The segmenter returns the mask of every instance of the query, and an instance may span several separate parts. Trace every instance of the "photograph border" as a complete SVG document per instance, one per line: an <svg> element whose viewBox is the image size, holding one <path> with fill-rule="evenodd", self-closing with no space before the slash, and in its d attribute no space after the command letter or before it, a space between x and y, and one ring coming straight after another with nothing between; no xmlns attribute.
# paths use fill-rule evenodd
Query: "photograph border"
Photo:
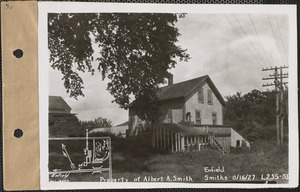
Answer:
<svg viewBox="0 0 300 192"><path fill-rule="evenodd" d="M298 182L299 158L298 153L299 149L298 126L298 96L297 92L298 88L297 73L297 22L296 5L230 5L186 4L158 4L102 3L80 2L39 2L38 10L39 14L38 27L39 41L39 96L40 148L40 177L41 189L101 189L134 188L277 188L298 187ZM214 183L212 186L211 183L172 183L166 182L162 183L150 182L146 182L112 183L106 183L84 182L70 182L54 183L48 181L48 88L48 69L49 65L42 65L48 63L49 53L48 54L47 31L48 24L47 13L91 13L95 12L108 13L114 12L125 13L129 12L136 13L141 13L141 9L143 13L179 13L218 14L234 13L238 14L249 13L258 14L262 13L267 14L289 14L289 24L290 28L289 33L289 59L290 63L289 68L289 143L289 176L290 174L289 184L251 184L229 183Z"/></svg>

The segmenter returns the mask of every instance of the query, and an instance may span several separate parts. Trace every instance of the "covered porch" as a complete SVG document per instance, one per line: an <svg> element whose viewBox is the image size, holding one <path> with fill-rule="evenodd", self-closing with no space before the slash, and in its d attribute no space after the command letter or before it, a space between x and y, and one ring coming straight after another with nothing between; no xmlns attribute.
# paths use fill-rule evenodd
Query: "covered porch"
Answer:
<svg viewBox="0 0 300 192"><path fill-rule="evenodd" d="M161 151L180 152L196 151L200 151L208 147L209 145L216 146L219 150L224 151L224 146L221 140L217 138L215 134L207 129L200 129L196 127L188 127L183 125L177 124L173 124L165 123L163 124L159 124L152 126L151 130L152 142L152 147L157 150Z"/></svg>

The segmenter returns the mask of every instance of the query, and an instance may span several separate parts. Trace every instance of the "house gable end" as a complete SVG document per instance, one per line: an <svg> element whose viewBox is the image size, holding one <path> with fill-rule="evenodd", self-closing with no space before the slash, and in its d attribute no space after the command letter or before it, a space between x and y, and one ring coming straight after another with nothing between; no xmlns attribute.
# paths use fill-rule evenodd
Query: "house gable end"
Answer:
<svg viewBox="0 0 300 192"><path fill-rule="evenodd" d="M213 93L222 105L223 106L227 105L226 104L226 103L223 97L218 90L212 81L209 77L210 76L206 76L206 78L204 79L196 86L189 92L185 95L185 99L186 101L192 97L192 96L198 92L199 88L203 87L206 83L209 86Z"/></svg>

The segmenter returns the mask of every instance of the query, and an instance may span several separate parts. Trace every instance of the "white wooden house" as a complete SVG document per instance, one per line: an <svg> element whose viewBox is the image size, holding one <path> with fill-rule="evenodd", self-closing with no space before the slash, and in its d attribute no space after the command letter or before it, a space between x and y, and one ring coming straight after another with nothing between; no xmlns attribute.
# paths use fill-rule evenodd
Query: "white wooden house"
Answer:
<svg viewBox="0 0 300 192"><path fill-rule="evenodd" d="M152 143L153 147L162 150L181 151L188 150L190 146L201 151L201 148L211 144L220 150L225 153L229 151L230 147L235 147L238 145L244 145L250 147L250 143L232 128L227 126L223 126L223 108L225 105L225 101L220 93L208 75L182 82L173 84L173 77L171 74L168 80L168 86L163 87L158 90L157 94L162 115L159 117L159 123L155 125L151 125L152 137ZM129 136L137 135L142 130L150 126L144 121L140 121L136 114L132 106L129 110Z"/></svg>

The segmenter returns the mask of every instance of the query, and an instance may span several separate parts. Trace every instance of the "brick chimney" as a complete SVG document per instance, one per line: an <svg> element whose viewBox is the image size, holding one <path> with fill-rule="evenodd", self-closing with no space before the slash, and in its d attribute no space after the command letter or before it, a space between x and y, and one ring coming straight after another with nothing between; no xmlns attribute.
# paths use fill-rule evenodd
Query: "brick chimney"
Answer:
<svg viewBox="0 0 300 192"><path fill-rule="evenodd" d="M173 75L170 73L169 72L167 77L168 79L168 86L174 85L173 84Z"/></svg>

